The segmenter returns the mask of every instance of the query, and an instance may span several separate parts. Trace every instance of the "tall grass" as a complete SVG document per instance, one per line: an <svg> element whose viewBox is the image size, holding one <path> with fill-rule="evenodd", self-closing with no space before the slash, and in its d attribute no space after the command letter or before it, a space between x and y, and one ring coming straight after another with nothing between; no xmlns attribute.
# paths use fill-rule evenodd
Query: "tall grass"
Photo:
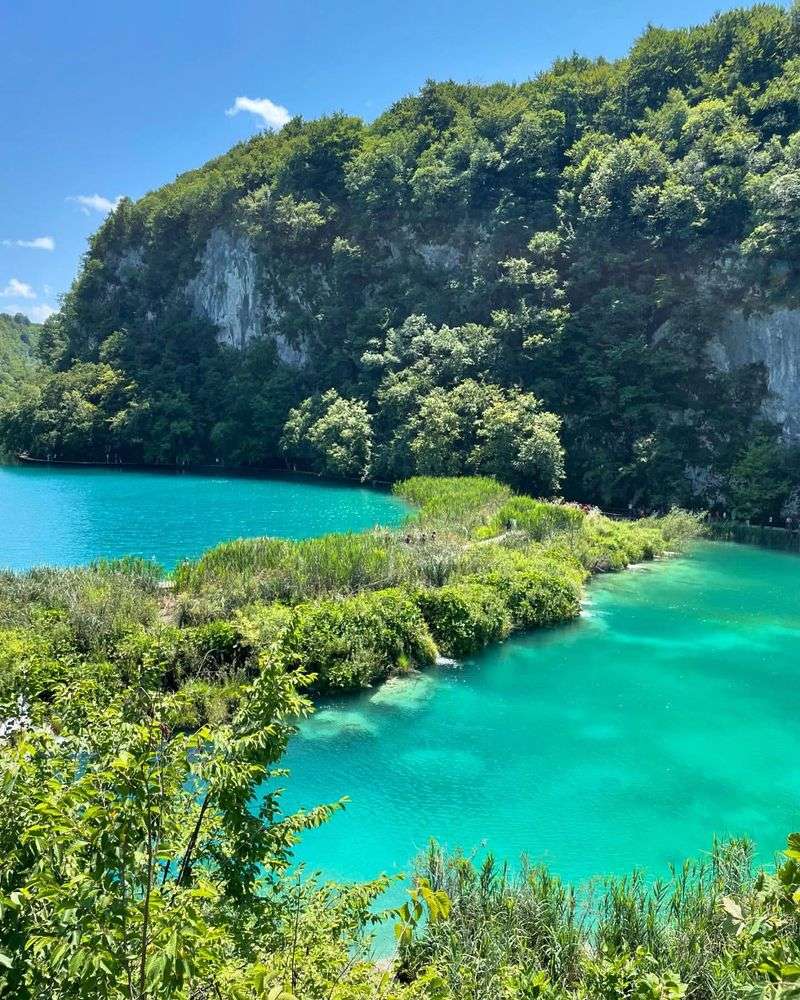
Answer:
<svg viewBox="0 0 800 1000"><path fill-rule="evenodd" d="M406 546L392 532L376 530L368 533L333 534L296 542L271 538L246 539L225 543L209 551L196 562L183 562L174 574L182 620L188 622L229 616L238 608L257 602L280 602L291 604L315 598L352 595L361 591L388 588L416 578L412 559Z"/></svg>
<svg viewBox="0 0 800 1000"><path fill-rule="evenodd" d="M531 540L541 541L565 532L580 531L586 516L582 509L568 504L551 503L522 496L516 496L504 502L493 519L486 524L482 533L487 537L502 531L521 531Z"/></svg>
<svg viewBox="0 0 800 1000"><path fill-rule="evenodd" d="M396 494L419 508L418 512L412 516L425 530L456 534L462 537L470 535L474 529L490 520L513 495L510 488L488 477L437 477L421 476L413 477L398 484L393 488Z"/></svg>
<svg viewBox="0 0 800 1000"><path fill-rule="evenodd" d="M82 652L104 652L133 626L153 626L159 615L158 586L164 572L158 564L145 560L128 558L114 561L98 561L85 567L63 568L42 567L22 573L0 572L0 628L28 628L39 629L58 622L67 628L78 650Z"/></svg>
<svg viewBox="0 0 800 1000"><path fill-rule="evenodd" d="M490 856L480 864L459 854L447 854L433 842L416 867L416 876L427 879L434 890L445 890L452 904L448 920L428 923L401 949L402 965L410 976L432 966L442 974L452 995L464 1000L494 1000L499 997L549 996L587 998L688 996L695 1000L727 1000L746 995L736 992L736 963L725 960L736 945L737 928L720 901L732 896L746 912L757 906L760 881L754 876L752 846L741 840L715 844L708 858L672 870L667 880L650 882L642 874L602 880L577 891L540 866L531 866L525 859L516 873ZM668 983L673 976L685 985L685 993L634 991L636 979L646 984L649 975ZM546 993L544 983L558 988Z"/></svg>

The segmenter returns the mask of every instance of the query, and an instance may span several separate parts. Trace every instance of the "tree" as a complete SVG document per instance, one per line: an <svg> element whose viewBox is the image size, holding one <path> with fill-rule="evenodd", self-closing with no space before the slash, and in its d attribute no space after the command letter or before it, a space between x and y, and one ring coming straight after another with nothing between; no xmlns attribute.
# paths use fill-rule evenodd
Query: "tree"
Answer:
<svg viewBox="0 0 800 1000"><path fill-rule="evenodd" d="M557 494L564 476L564 451L559 438L561 419L554 414L542 411L538 400L530 394L512 390L505 398L496 400L485 412L479 423L473 461L476 471L496 477L536 496Z"/></svg>
<svg viewBox="0 0 800 1000"><path fill-rule="evenodd" d="M308 465L317 472L348 478L367 479L371 471L373 442L371 417L364 402L360 400L343 398L332 388L321 396L308 398L299 407L292 409L284 427L281 446L288 457Z"/></svg>
<svg viewBox="0 0 800 1000"><path fill-rule="evenodd" d="M59 1000L180 1000L210 996L226 998L329 995L338 979L367 975L358 962L359 939L369 922L369 907L386 881L342 890L286 877L292 849L301 832L328 819L336 805L288 815L281 814L276 780L285 774L276 768L296 720L311 708L297 689L308 678L286 672L281 663L267 658L232 724L186 734L176 730L181 714L180 694L171 699L138 686L108 703L84 703L88 724L58 736L49 728L31 728L25 715L0 752L0 976L0 997L31 1000L46 996ZM67 701L86 697L78 686L59 695Z"/></svg>
<svg viewBox="0 0 800 1000"><path fill-rule="evenodd" d="M778 520L782 503L789 494L790 486L784 467L785 453L777 439L761 433L748 444L730 471L730 502L738 518L765 521L771 516Z"/></svg>

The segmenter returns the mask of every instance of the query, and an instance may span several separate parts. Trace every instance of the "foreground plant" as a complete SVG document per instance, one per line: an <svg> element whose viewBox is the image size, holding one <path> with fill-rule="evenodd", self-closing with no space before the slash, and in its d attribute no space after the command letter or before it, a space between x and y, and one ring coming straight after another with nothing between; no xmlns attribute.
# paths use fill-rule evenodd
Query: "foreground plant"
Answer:
<svg viewBox="0 0 800 1000"><path fill-rule="evenodd" d="M791 835L785 861L773 872L753 872L751 845L744 841L715 844L709 858L674 869L668 882L650 882L639 875L598 881L579 893L542 867L524 862L517 873L489 856L480 864L459 854L447 855L434 843L419 863L411 903L402 908L398 930L402 975L411 981L421 972L434 967L442 977L444 994L452 1000L646 1000L796 1000L800 995L800 835Z"/></svg>
<svg viewBox="0 0 800 1000"><path fill-rule="evenodd" d="M309 712L309 703L297 692L304 676L287 673L277 661L265 662L232 724L186 734L175 731L177 703L139 688L92 712L89 726L61 736L44 727L12 734L0 754L0 996L23 1000L43 997L118 998L127 1000L202 997L328 995L337 978L352 967L371 921L369 907L386 882L351 888L324 887L286 875L299 833L325 821L340 804L282 816L279 809L280 760L296 719Z"/></svg>

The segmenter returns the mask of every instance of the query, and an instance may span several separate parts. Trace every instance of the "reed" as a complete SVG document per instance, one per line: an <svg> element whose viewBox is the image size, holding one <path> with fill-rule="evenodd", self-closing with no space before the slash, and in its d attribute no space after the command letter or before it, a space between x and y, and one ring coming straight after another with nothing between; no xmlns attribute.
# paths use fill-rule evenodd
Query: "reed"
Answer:
<svg viewBox="0 0 800 1000"><path fill-rule="evenodd" d="M426 879L433 891L445 891L451 903L448 920L428 922L401 947L401 963L409 979L432 967L440 971L452 996L483 1000L502 996L613 999L621 997L690 997L694 1000L713 1000L766 993L739 993L744 954L735 959L743 929L730 912L767 912L762 875L754 871L752 845L746 840L715 842L708 857L671 869L667 879L650 882L641 871L625 877L597 880L579 889L568 886L544 867L532 865L524 857L516 872L489 856L480 862L459 853L448 854L434 842L416 863L415 879ZM794 928L787 925L784 930L790 937Z"/></svg>
<svg viewBox="0 0 800 1000"><path fill-rule="evenodd" d="M195 562L184 562L175 570L174 577L182 622L189 623L230 616L236 609L254 603L276 601L291 604L315 598L350 595L366 590L389 588L417 578L414 561L395 533L377 530L365 533L335 534L294 542L281 539L259 538L236 541L217 546Z"/></svg>
<svg viewBox="0 0 800 1000"><path fill-rule="evenodd" d="M66 627L76 648L81 652L94 653L106 651L133 626L153 626L159 615L158 584L164 573L161 567L148 560L130 559L99 561L84 567L59 568L49 567L37 568L24 573L0 572L0 628L52 628L58 624Z"/></svg>

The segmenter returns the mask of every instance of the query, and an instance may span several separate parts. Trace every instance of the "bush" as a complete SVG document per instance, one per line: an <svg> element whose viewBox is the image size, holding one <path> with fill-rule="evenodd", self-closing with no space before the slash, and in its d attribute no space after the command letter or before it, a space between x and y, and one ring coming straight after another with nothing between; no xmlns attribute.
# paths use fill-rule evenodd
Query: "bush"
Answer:
<svg viewBox="0 0 800 1000"><path fill-rule="evenodd" d="M38 633L28 629L0 629L0 734L4 732L4 721L9 721L13 731L14 721L24 716L35 725L49 724L56 733L66 729L79 731L90 725L99 707L106 704L122 691L122 679L117 666L104 660L87 659L78 653L58 623L54 627L47 616L42 616L43 629ZM2 749L2 739L0 735L0 753Z"/></svg>
<svg viewBox="0 0 800 1000"><path fill-rule="evenodd" d="M706 530L703 514L694 514L678 508L672 508L666 515L655 519L657 527L668 546L674 549L680 549L684 547L690 542L702 536Z"/></svg>
<svg viewBox="0 0 800 1000"><path fill-rule="evenodd" d="M515 630L523 630L549 626L574 619L580 614L580 584L552 570L538 569L531 567L510 573L490 572L476 578L479 582L496 590L501 596L511 616L512 625Z"/></svg>
<svg viewBox="0 0 800 1000"><path fill-rule="evenodd" d="M30 706L39 701L51 702L57 686L69 678L75 657L62 650L61 655L57 654L49 637L26 629L2 629L0 633L0 720L15 713L19 697Z"/></svg>
<svg viewBox="0 0 800 1000"><path fill-rule="evenodd" d="M238 612L235 619L238 630L243 640L256 655L262 654L274 646L280 646L292 625L295 612L291 607L274 603L272 604L255 604L247 607Z"/></svg>
<svg viewBox="0 0 800 1000"><path fill-rule="evenodd" d="M172 697L170 713L176 721L175 728L187 732L192 732L205 725L219 726L230 722L234 716L247 692L247 683L243 677L234 677L220 682L198 679L189 680Z"/></svg>
<svg viewBox="0 0 800 1000"><path fill-rule="evenodd" d="M366 686L389 675L392 671L430 664L436 658L437 650L422 615L413 600L400 590L391 589L361 594L340 601L326 600L301 604L291 608L272 606L247 608L239 617L239 627L256 652L268 657L273 650L280 655L289 668L316 675L317 688L351 689Z"/></svg>
<svg viewBox="0 0 800 1000"><path fill-rule="evenodd" d="M135 677L149 687L159 687L174 690L187 681L198 678L219 679L241 669L248 655L247 646L242 643L240 632L232 622L214 621L194 627L184 628L166 626L154 631L137 631L126 636L114 652L130 681Z"/></svg>
<svg viewBox="0 0 800 1000"><path fill-rule="evenodd" d="M420 591L417 599L423 615L440 650L445 656L460 657L476 651L493 642L507 637L512 629L512 619L504 599L495 588L478 582L462 582L440 588Z"/></svg>
<svg viewBox="0 0 800 1000"><path fill-rule="evenodd" d="M653 518L637 522L615 521L600 515L593 515L586 518L581 531L555 536L546 546L546 550L554 560L570 559L578 563L591 573L620 571L632 563L650 560L664 553L667 547L666 541L660 529L658 520Z"/></svg>

